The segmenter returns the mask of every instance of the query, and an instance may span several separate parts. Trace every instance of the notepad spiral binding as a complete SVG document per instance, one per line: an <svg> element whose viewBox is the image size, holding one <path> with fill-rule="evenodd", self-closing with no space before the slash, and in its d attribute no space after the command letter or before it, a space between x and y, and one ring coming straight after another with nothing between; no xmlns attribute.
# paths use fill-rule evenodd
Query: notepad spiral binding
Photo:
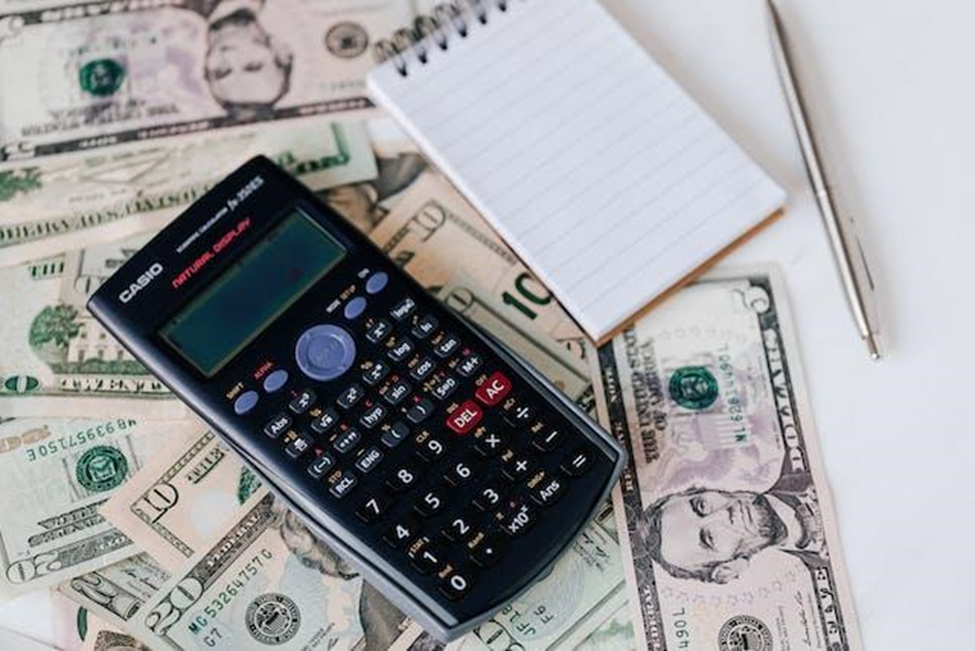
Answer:
<svg viewBox="0 0 975 651"><path fill-rule="evenodd" d="M450 38L454 35L466 39L471 26L475 20L482 25L487 25L490 19L490 6L494 6L500 11L506 11L515 0L454 0L437 4L430 13L418 16L411 27L402 28L396 31L387 39L380 39L373 46L374 55L379 63L391 61L399 74L405 77L409 75L409 69L404 53L412 49L419 64L425 65L428 61L427 37L431 37L433 43L443 51L448 51Z"/></svg>

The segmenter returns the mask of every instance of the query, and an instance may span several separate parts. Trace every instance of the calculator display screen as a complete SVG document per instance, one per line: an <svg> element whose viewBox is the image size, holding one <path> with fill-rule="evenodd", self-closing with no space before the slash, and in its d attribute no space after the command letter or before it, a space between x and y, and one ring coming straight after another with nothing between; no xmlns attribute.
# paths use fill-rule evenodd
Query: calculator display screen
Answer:
<svg viewBox="0 0 975 651"><path fill-rule="evenodd" d="M297 208L276 226L161 327L160 336L207 377L211 377L345 256L346 250L316 222Z"/></svg>

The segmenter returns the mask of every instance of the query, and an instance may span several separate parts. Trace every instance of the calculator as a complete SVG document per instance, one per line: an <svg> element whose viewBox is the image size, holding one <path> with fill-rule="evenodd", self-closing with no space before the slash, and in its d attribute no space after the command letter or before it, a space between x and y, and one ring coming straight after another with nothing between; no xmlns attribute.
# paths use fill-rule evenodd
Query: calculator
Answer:
<svg viewBox="0 0 975 651"><path fill-rule="evenodd" d="M508 348L436 300L355 229L267 158L257 157L244 164L155 236L99 288L87 306L99 322L209 425L303 521L408 615L445 642L478 626L545 574L604 502L624 463L622 449L571 401Z"/></svg>

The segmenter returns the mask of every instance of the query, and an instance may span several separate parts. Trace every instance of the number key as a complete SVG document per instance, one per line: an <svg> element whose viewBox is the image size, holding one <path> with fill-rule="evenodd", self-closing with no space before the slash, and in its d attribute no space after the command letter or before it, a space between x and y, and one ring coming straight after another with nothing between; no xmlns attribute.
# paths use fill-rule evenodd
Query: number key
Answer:
<svg viewBox="0 0 975 651"><path fill-rule="evenodd" d="M436 436L424 431L417 438L416 442L417 448L417 452L421 458L428 462L432 462L442 457L446 450L445 442Z"/></svg>
<svg viewBox="0 0 975 651"><path fill-rule="evenodd" d="M405 492L415 485L419 478L419 471L413 463L409 462L405 462L397 468L387 477L386 482L390 489L396 492Z"/></svg>
<svg viewBox="0 0 975 651"><path fill-rule="evenodd" d="M422 574L431 574L438 571L443 566L445 557L441 550L434 544L427 542L422 545L418 545L416 549L411 551L409 555L414 567Z"/></svg>
<svg viewBox="0 0 975 651"><path fill-rule="evenodd" d="M440 588L444 595L455 601L459 600L468 593L471 588L472 582L470 575L466 572L462 570L456 570L444 578Z"/></svg>
<svg viewBox="0 0 975 651"><path fill-rule="evenodd" d="M446 498L442 490L436 488L428 490L419 500L413 508L422 516L429 518L440 512L444 507L446 503Z"/></svg>
<svg viewBox="0 0 975 651"><path fill-rule="evenodd" d="M380 518L387 512L391 502L384 494L378 494L364 500L357 510L356 515L366 523L374 522Z"/></svg>
<svg viewBox="0 0 975 651"><path fill-rule="evenodd" d="M489 482L482 487L474 499L474 505L482 511L487 512L495 510L504 500L507 493L507 487L499 482Z"/></svg>
<svg viewBox="0 0 975 651"><path fill-rule="evenodd" d="M454 486L459 486L465 484L472 479L475 473L474 469L468 461L458 461L453 464L444 475L445 479Z"/></svg>
<svg viewBox="0 0 975 651"><path fill-rule="evenodd" d="M414 520L410 519L403 519L392 526L384 536L384 540L391 546L398 549L402 548L418 535L419 529Z"/></svg>
<svg viewBox="0 0 975 651"><path fill-rule="evenodd" d="M472 534L473 528L472 519L466 515L457 515L449 520L449 521L444 527L441 532L445 538L455 543L464 542L469 539Z"/></svg>

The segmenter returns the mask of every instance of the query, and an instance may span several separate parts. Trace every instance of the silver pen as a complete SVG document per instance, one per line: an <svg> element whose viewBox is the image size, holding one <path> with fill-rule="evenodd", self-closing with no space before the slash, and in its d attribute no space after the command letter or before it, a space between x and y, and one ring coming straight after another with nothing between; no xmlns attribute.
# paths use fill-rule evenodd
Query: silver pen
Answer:
<svg viewBox="0 0 975 651"><path fill-rule="evenodd" d="M858 329L873 359L881 357L873 281L851 219L841 219L837 214L797 84L787 46L783 23L772 0L766 0L771 44L782 87L802 153L810 181L825 225L841 279Z"/></svg>

